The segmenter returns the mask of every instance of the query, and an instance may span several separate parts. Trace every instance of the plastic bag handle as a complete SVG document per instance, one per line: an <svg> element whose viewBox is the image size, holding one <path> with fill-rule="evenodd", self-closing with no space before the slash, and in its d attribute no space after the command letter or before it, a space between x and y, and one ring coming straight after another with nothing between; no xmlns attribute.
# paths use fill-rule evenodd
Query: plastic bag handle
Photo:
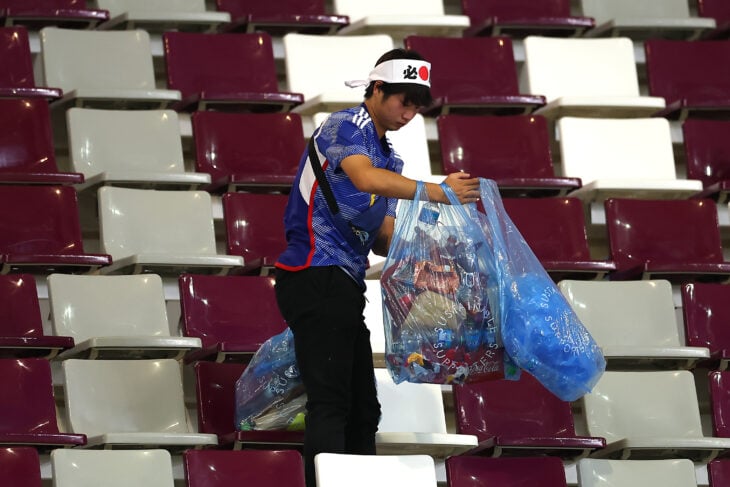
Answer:
<svg viewBox="0 0 730 487"><path fill-rule="evenodd" d="M418 201L423 200L428 201L428 196L425 187L425 182L423 181L418 180L416 181L417 185L416 190L414 195L413 200Z"/></svg>
<svg viewBox="0 0 730 487"><path fill-rule="evenodd" d="M461 203L456 195L450 186L445 182L441 182L439 186L441 187L448 199L451 205L461 205Z"/></svg>
<svg viewBox="0 0 730 487"><path fill-rule="evenodd" d="M506 214L506 211L501 203L498 187L494 180L483 178L479 178L480 188L480 194L488 222L495 228L503 228L497 216L499 214ZM444 181L440 185L452 205L460 207L458 211L464 212L460 216L468 217L467 213L464 209L453 190ZM493 245L499 245L501 249L506 249L507 245L503 237L502 232L495 232Z"/></svg>
<svg viewBox="0 0 730 487"><path fill-rule="evenodd" d="M494 230L492 237L492 243L497 253L506 255L507 251L507 244L505 239L506 231L505 222L501 221L498 215L505 215L506 219L509 217L503 205L497 184L494 180L480 178L480 195L484 208L487 221ZM509 264L508 259L505 263Z"/></svg>
<svg viewBox="0 0 730 487"><path fill-rule="evenodd" d="M503 261L505 266L510 265L505 256L507 255L507 246L504 235L505 228L498 215L506 215L506 211L501 203L498 187L494 180L483 178L479 178L480 188L480 196L484 209L487 223L496 231L491 232L490 238L483 236L484 240L488 241L497 259ZM477 212L475 203L464 205L459 201L453 189L443 181L440 185L452 206L454 206L460 217L469 220L474 220L474 213L470 215L466 208L468 206L473 206L473 212ZM502 268L498 266L496 269L497 274L502 278Z"/></svg>
<svg viewBox="0 0 730 487"><path fill-rule="evenodd" d="M440 186L444 192L449 201L449 204L454 207L454 209L463 221L470 221L474 220L473 216L466 210L466 206L473 206L475 211L476 207L474 203L470 203L466 205L462 204L459 200L452 188L445 182L440 183Z"/></svg>

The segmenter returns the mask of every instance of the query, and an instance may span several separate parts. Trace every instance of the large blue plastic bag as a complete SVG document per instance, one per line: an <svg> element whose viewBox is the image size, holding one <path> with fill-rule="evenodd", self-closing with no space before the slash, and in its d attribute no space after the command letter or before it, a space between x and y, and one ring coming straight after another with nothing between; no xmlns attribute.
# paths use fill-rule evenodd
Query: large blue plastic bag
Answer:
<svg viewBox="0 0 730 487"><path fill-rule="evenodd" d="M288 327L286 330L268 339L257 351L235 385L235 427L239 430L300 430L304 428L304 420L306 396L296 363L293 334Z"/></svg>
<svg viewBox="0 0 730 487"><path fill-rule="evenodd" d="M573 401L590 392L605 370L606 362L599 347L540 263L505 211L496 183L492 180L480 179L481 200L485 213L477 212L477 217L492 250L489 271L496 276L497 286L490 286L488 290L490 302L500 303L495 318L499 327L504 348L511 359L522 369L534 376L549 390L564 401ZM449 196L454 202L455 198L452 192Z"/></svg>
<svg viewBox="0 0 730 487"><path fill-rule="evenodd" d="M458 384L505 377L505 357L493 316L494 310L487 298L487 287L492 279L487 268L489 257L485 238L474 216L456 212L452 206L425 201L425 188L420 182L414 200L404 200L399 203L396 225L381 277L386 354L386 365L394 382Z"/></svg>

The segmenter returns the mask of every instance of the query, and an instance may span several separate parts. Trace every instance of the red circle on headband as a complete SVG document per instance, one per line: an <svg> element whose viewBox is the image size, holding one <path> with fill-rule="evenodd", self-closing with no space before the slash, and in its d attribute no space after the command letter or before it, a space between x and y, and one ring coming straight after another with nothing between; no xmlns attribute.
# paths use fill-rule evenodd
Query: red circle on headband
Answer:
<svg viewBox="0 0 730 487"><path fill-rule="evenodd" d="M429 71L427 67L422 65L419 69L418 74L421 79L425 81L428 80L429 76Z"/></svg>

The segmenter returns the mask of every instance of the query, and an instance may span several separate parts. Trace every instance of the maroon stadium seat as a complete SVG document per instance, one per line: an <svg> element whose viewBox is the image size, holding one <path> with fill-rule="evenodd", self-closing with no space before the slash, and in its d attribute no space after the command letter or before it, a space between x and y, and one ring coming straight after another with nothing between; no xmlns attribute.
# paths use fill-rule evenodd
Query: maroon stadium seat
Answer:
<svg viewBox="0 0 730 487"><path fill-rule="evenodd" d="M172 32L164 32L163 39L168 89L181 91L182 99L174 108L178 110L204 109L211 106L221 109L243 111L286 111L303 102L303 95L296 93L279 92L271 37L265 33L237 34L215 34Z"/></svg>
<svg viewBox="0 0 730 487"><path fill-rule="evenodd" d="M594 19L587 17L573 16L570 11L571 4L570 0L461 0L462 11L470 18L471 27L465 31L465 36L482 35L495 35L506 34L516 37L524 37L530 35L555 36L578 36L595 25Z"/></svg>
<svg viewBox="0 0 730 487"><path fill-rule="evenodd" d="M199 111L192 114L191 119L195 153L196 171L211 174L212 184L204 189L211 192L243 190L254 191L268 190L288 192L294 180L305 145L301 116L293 113L256 113L227 113L212 111Z"/></svg>
<svg viewBox="0 0 730 487"><path fill-rule="evenodd" d="M727 64L717 60L726 59L730 56L730 41L687 41L651 39L645 42L647 83L649 95L664 98L667 107L658 114L669 118L682 120L690 116L706 114L716 118L730 116L730 69Z"/></svg>
<svg viewBox="0 0 730 487"><path fill-rule="evenodd" d="M34 30L47 26L53 26L65 28L93 28L98 24L109 19L109 12L105 10L93 9L88 9L86 0L0 0L0 19L7 25L22 25Z"/></svg>
<svg viewBox="0 0 730 487"><path fill-rule="evenodd" d="M583 204L579 199L555 197L553 198L503 198L504 207L513 222L551 278L557 282L563 279L599 279L617 268L610 260L595 260L591 258L586 229Z"/></svg>
<svg viewBox="0 0 730 487"><path fill-rule="evenodd" d="M58 447L80 446L86 444L86 435L60 432L58 427L50 364L48 360L37 358L25 359L0 359L0 381L3 385L3 399L0 403L0 416L4 419L0 425L0 444L11 445L32 445L38 449L44 451Z"/></svg>
<svg viewBox="0 0 730 487"><path fill-rule="evenodd" d="M612 279L666 279L674 283L683 283L695 281L724 281L730 277L730 262L724 261L718 221L717 208L714 201L706 199L672 200L654 200L609 198L604 203L610 255L616 266L616 271L608 276Z"/></svg>
<svg viewBox="0 0 730 487"><path fill-rule="evenodd" d="M0 98L0 184L43 184L66 185L84 183L84 177L82 173L59 172L56 161L48 102L41 98Z"/></svg>
<svg viewBox="0 0 730 487"><path fill-rule="evenodd" d="M533 377L523 372L519 381L505 380L491 381L455 386L453 390L457 433L476 435L480 445L469 453L491 456L528 456L547 455L573 459L586 456L592 451L605 447L605 438L576 436L571 404L561 400L545 388Z"/></svg>
<svg viewBox="0 0 730 487"><path fill-rule="evenodd" d="M181 313L181 326L184 336L201 338L202 349L188 354L186 358L187 363L197 360L233 361L244 362L248 361L263 343L272 336L284 331L286 324L280 313L275 299L273 278L261 276L211 276L195 274L182 274L179 279L179 286Z"/></svg>
<svg viewBox="0 0 730 487"><path fill-rule="evenodd" d="M529 113L545 104L545 97L540 95L520 94L518 84L512 41L507 37L482 38L438 37L428 36L409 36L404 39L405 46L416 51L437 67L432 74L431 87L434 103L423 111L428 115L451 113L486 114L510 114Z"/></svg>
<svg viewBox="0 0 730 487"><path fill-rule="evenodd" d="M39 357L52 358L62 351L74 346L73 337L45 335L43 330L40 306L34 276L27 274L17 274L15 275L0 275L0 357Z"/></svg>
<svg viewBox="0 0 730 487"><path fill-rule="evenodd" d="M581 186L581 179L556 177L550 150L550 134L544 117L531 115L497 117L457 115L443 115L438 117L437 124L441 153L441 164L442 174L464 171L475 177L481 177L495 180L502 195L508 197L564 195Z"/></svg>
<svg viewBox="0 0 730 487"><path fill-rule="evenodd" d="M260 32L264 31L273 36L280 36L290 32L295 32L305 34L330 34L349 24L349 17L340 15L333 15L326 12L324 0L280 0L276 2L263 2L259 0L215 0L218 10L230 13L232 21L229 25L223 26L223 30L228 31Z"/></svg>

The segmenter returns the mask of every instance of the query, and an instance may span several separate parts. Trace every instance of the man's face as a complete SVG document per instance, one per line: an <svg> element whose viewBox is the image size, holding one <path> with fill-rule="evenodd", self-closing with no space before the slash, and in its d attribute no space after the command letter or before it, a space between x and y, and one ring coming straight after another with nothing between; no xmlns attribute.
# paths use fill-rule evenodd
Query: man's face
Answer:
<svg viewBox="0 0 730 487"><path fill-rule="evenodd" d="M411 104L407 106L404 102L404 94L395 94L386 98L381 90L376 88L374 95L375 100L374 107L376 112L371 114L377 124L387 131L397 130L404 126L413 119L418 112L419 107Z"/></svg>

